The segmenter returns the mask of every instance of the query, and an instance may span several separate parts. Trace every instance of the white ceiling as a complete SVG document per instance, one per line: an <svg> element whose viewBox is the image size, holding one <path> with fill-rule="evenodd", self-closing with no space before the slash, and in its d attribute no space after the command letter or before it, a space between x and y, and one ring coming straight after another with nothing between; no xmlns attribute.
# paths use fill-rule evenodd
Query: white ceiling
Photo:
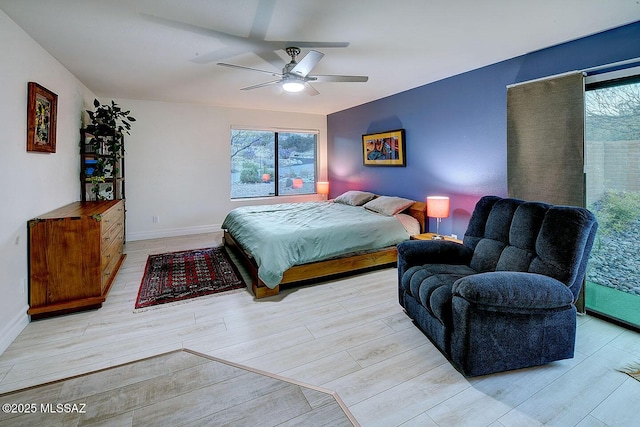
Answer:
<svg viewBox="0 0 640 427"><path fill-rule="evenodd" d="M640 0L260 0L0 0L0 8L99 97L149 100L328 114L526 53L640 20ZM350 42L347 48L315 48L326 54L311 74L352 74L369 76L368 83L316 83L317 96L283 93L276 85L243 92L240 88L272 80L270 75L216 66L218 61L278 72L288 58L282 50L275 51L283 61L275 66L255 54L260 40ZM237 37L223 37L209 30L227 33Z"/></svg>

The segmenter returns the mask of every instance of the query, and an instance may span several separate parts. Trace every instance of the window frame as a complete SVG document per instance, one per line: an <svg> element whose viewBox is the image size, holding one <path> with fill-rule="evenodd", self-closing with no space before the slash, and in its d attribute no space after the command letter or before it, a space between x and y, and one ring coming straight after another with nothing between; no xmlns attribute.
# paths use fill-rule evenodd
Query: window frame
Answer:
<svg viewBox="0 0 640 427"><path fill-rule="evenodd" d="M238 201L250 199L265 198L293 197L298 196L314 195L318 194L316 183L318 182L319 170L318 172L319 165L318 161L319 151L319 137L320 131L317 129L298 129L288 128L232 125L230 129L230 141L235 131L272 132L274 139L274 174L276 178L274 181L274 194L259 195L255 196L237 197L233 197L233 187L234 183L231 179L230 191L231 195L230 199L233 201ZM314 135L315 140L314 143L314 183L313 190L307 193L293 194L280 194L279 178L279 152L278 148L279 140L279 134L285 134L285 133Z"/></svg>

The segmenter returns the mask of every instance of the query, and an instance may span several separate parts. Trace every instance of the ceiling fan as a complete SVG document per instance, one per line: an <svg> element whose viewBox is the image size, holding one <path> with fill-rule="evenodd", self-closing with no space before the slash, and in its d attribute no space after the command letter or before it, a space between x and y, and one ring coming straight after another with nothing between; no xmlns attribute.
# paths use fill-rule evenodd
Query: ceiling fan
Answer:
<svg viewBox="0 0 640 427"><path fill-rule="evenodd" d="M253 21L247 36L237 35L194 24L144 13L139 14L145 19L162 25L214 38L223 43L225 47L203 54L198 53L190 61L201 64L205 64L237 56L248 52L252 52L277 68L281 66L282 58L274 52L294 45L300 48L342 48L350 46L348 42L309 41L280 40L267 40L267 33L276 4L277 0L258 0ZM232 2L228 2L231 8Z"/></svg>
<svg viewBox="0 0 640 427"><path fill-rule="evenodd" d="M298 47L288 47L284 49L291 58L291 61L285 65L281 73L269 71L237 65L219 62L217 65L233 68L266 73L280 79L242 88L240 90L250 90L267 86L280 84L285 91L290 92L299 92L304 90L311 95L316 95L320 93L308 83L313 82L368 82L368 76L326 75L311 75L309 74L322 58L324 54L318 51L310 50L298 63L297 58L301 51Z"/></svg>

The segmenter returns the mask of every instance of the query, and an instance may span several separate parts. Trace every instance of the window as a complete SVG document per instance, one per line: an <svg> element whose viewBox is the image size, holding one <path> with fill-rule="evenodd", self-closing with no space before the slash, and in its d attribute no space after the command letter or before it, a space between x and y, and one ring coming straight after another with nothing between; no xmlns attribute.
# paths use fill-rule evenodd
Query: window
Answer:
<svg viewBox="0 0 640 427"><path fill-rule="evenodd" d="M231 199L258 197L308 194L316 194L316 172L317 132L305 132L232 129L231 134Z"/></svg>
<svg viewBox="0 0 640 427"><path fill-rule="evenodd" d="M587 206L596 214L599 224L596 240L590 259L586 282L586 308L590 312L614 319L636 328L640 328L640 253L637 247L640 236L640 77L638 69L626 70L627 77L615 78L622 72L612 73L613 77L608 80L609 74L598 75L587 79L585 102L585 137Z"/></svg>

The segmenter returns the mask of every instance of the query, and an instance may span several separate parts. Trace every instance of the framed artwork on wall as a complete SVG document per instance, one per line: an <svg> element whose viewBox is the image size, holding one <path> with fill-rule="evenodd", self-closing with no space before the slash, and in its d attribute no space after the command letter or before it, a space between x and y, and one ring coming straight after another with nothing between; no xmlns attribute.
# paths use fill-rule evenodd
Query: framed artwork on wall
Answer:
<svg viewBox="0 0 640 427"><path fill-rule="evenodd" d="M405 143L405 129L400 129L381 133L362 135L363 151L363 162L365 166L406 166Z"/></svg>
<svg viewBox="0 0 640 427"><path fill-rule="evenodd" d="M28 82L27 128L27 151L52 153L56 153L56 132L57 110L57 95L34 82Z"/></svg>

